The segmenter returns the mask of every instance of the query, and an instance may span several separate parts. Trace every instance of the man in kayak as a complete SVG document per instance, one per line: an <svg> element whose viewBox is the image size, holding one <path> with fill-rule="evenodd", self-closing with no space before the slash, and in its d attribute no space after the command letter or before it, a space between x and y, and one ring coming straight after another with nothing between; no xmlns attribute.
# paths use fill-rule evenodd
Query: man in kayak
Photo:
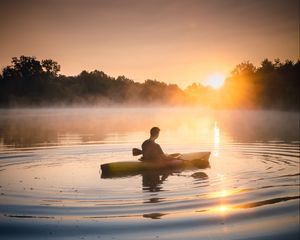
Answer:
<svg viewBox="0 0 300 240"><path fill-rule="evenodd" d="M166 159L167 157L164 153L159 144L158 144L154 141L159 137L160 129L157 127L153 127L150 131L150 138L144 141L142 145L142 153L143 155L142 160L145 161L157 161Z"/></svg>

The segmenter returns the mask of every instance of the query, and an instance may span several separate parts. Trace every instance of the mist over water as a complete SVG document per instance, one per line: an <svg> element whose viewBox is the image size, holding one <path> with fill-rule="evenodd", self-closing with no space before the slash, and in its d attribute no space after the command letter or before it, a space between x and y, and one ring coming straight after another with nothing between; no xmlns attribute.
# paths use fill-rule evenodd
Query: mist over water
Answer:
<svg viewBox="0 0 300 240"><path fill-rule="evenodd" d="M242 239L297 239L299 235L299 139L299 112L229 110L217 111L208 109L188 108L113 108L61 108L0 110L0 236L6 238L32 239L49 238L78 239L82 238L95 239ZM157 141L166 153L211 151L210 168L169 173L167 177L158 174L138 175L130 177L105 179L101 178L100 164L118 161L138 160L130 154L133 147L139 147L144 140L149 137L149 129L154 126L160 127L161 133Z"/></svg>

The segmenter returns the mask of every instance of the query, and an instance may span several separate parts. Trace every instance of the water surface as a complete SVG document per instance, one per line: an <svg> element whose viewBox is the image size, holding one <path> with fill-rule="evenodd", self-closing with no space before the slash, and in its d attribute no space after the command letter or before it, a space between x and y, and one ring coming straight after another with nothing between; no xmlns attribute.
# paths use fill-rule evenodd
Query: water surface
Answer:
<svg viewBox="0 0 300 240"><path fill-rule="evenodd" d="M217 111L192 108L150 108L146 109L132 108L63 108L61 109L26 109L0 110L0 237L6 239L35 239L45 238L78 239L273 239L299 239L299 234L299 128L299 113L268 111ZM210 160L211 168L172 172L164 174L154 173L121 178L101 179L100 164L117 161L138 160L130 154L132 147L139 147L148 136L148 131L153 126L159 126L162 132L158 141L166 153L212 151Z"/></svg>

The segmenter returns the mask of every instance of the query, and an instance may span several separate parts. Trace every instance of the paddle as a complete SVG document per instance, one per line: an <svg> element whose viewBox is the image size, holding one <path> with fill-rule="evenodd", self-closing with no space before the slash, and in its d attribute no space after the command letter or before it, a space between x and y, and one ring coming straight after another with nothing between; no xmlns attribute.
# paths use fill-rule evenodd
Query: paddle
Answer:
<svg viewBox="0 0 300 240"><path fill-rule="evenodd" d="M142 154L142 150L135 148L133 148L132 151L133 156L137 156Z"/></svg>
<svg viewBox="0 0 300 240"><path fill-rule="evenodd" d="M174 153L172 154L168 154L167 156L172 158L179 159L183 156L179 153ZM182 160L182 159L181 158L181 160Z"/></svg>
<svg viewBox="0 0 300 240"><path fill-rule="evenodd" d="M142 152L143 151L137 148L133 148L132 151L133 156L137 156L143 154ZM179 153L176 153L167 155L169 157L173 159L179 159L183 156Z"/></svg>

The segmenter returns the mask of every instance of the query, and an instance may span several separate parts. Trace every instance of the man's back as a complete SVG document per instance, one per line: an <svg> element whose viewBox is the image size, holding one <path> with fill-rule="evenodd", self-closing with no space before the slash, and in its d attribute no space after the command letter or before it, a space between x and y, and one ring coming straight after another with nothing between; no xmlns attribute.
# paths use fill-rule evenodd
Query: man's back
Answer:
<svg viewBox="0 0 300 240"><path fill-rule="evenodd" d="M144 141L142 145L143 156L142 160L145 161L153 161L160 160L164 159L165 155L162 150L159 144L156 143L150 139Z"/></svg>

